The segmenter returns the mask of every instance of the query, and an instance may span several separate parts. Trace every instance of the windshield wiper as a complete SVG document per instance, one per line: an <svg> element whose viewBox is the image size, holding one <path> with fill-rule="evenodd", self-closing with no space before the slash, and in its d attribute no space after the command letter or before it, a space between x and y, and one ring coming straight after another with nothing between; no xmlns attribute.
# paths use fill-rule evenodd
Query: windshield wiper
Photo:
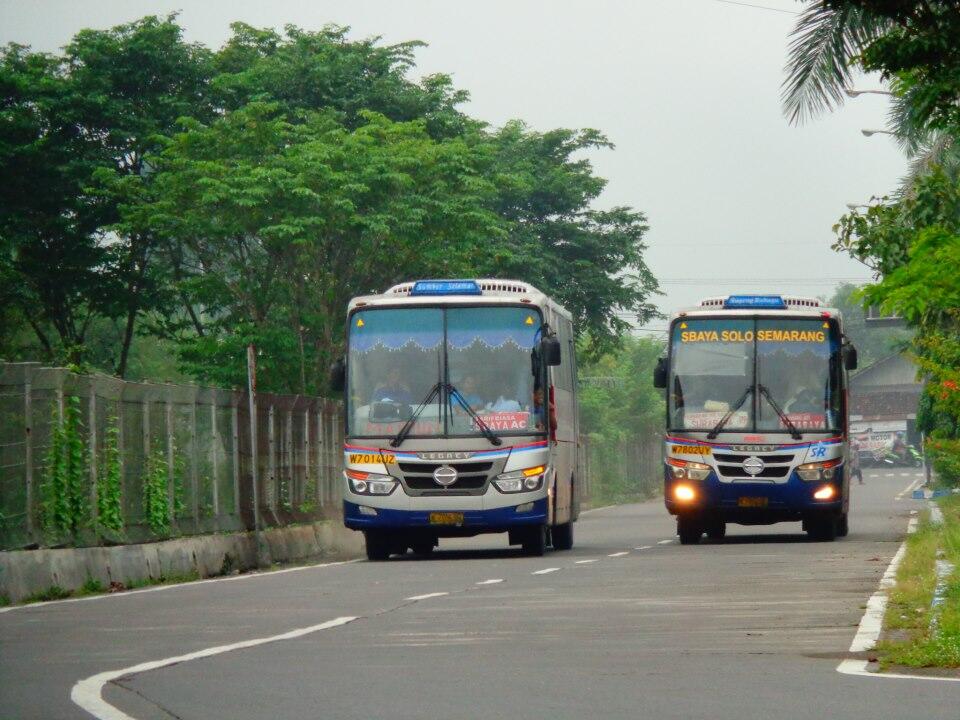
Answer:
<svg viewBox="0 0 960 720"><path fill-rule="evenodd" d="M434 397L438 397L443 386L443 382L437 382L430 390L427 395L396 435L390 442L390 446L396 448L406 439L413 427L418 417L429 404L433 401Z"/></svg>
<svg viewBox="0 0 960 720"><path fill-rule="evenodd" d="M494 445L498 446L502 444L502 439L494 433L482 419L473 409L457 389L451 384L447 384L445 388L449 396L456 400L460 405L474 421L486 439Z"/></svg>
<svg viewBox="0 0 960 720"><path fill-rule="evenodd" d="M746 388L744 392L737 402L730 408L714 427L707 436L708 439L715 439L719 433L737 410L743 405L747 398L754 390L753 384Z"/></svg>
<svg viewBox="0 0 960 720"><path fill-rule="evenodd" d="M759 393L764 397L773 408L781 420L790 432L793 439L799 440L802 439L802 435L786 414L776 402L767 388L763 385L759 383L758 388Z"/></svg>

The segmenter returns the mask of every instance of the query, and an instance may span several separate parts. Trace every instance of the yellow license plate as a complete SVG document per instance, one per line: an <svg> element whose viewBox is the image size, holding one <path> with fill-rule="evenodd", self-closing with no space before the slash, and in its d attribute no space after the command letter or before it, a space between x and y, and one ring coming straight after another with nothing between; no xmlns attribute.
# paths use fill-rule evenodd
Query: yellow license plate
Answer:
<svg viewBox="0 0 960 720"><path fill-rule="evenodd" d="M462 512L434 512L429 514L429 520L430 524L439 525L462 525L464 521L464 516Z"/></svg>
<svg viewBox="0 0 960 720"><path fill-rule="evenodd" d="M768 498L764 497L740 497L738 500L738 507L763 508L768 506Z"/></svg>

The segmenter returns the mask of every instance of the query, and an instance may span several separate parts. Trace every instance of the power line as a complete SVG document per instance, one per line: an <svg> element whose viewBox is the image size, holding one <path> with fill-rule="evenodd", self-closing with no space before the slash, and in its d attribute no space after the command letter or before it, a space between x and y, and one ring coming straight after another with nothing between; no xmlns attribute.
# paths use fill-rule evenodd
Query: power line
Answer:
<svg viewBox="0 0 960 720"><path fill-rule="evenodd" d="M731 5L733 5L782 13L794 15L798 15L801 13L794 11L762 5L752 4L751 3L739 2L735 0L715 0L713 1Z"/></svg>

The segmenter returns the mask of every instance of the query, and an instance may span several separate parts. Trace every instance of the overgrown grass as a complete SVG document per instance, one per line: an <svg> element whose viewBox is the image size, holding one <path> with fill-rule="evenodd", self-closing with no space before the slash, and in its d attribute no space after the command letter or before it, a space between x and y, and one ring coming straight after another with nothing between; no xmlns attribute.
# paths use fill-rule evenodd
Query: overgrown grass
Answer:
<svg viewBox="0 0 960 720"><path fill-rule="evenodd" d="M883 669L890 666L960 668L960 496L949 496L939 502L944 518L943 524L934 524L927 517L923 518L917 531L908 539L906 554L898 570L896 585L891 591L884 622L888 637L878 645L878 658ZM941 550L943 559L953 564L955 568L948 580L942 604L932 612L931 607L936 587L936 561Z"/></svg>
<svg viewBox="0 0 960 720"><path fill-rule="evenodd" d="M24 599L23 603L32 603L64 599L71 597L71 592L59 586L54 585L33 594Z"/></svg>

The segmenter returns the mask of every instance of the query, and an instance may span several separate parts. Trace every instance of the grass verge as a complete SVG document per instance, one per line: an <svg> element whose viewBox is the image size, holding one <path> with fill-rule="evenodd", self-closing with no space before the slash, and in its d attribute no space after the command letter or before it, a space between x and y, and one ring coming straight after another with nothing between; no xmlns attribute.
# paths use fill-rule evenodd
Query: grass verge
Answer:
<svg viewBox="0 0 960 720"><path fill-rule="evenodd" d="M884 621L884 639L877 645L877 655L882 670L894 666L916 668L960 668L960 496L952 495L939 500L944 522L934 524L928 516L922 518L916 532L907 538L907 551L897 572L896 585L891 589ZM936 562L938 558L954 564L954 569L946 580L942 603L935 609L931 608L937 585Z"/></svg>

